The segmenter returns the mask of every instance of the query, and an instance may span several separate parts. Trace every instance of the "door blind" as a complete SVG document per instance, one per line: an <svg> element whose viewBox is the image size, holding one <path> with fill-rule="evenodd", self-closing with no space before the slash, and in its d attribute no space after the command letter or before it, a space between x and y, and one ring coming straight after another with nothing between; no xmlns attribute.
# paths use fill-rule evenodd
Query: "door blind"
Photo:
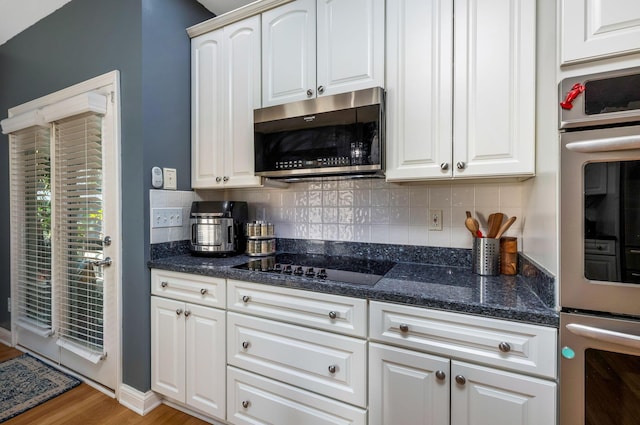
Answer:
<svg viewBox="0 0 640 425"><path fill-rule="evenodd" d="M51 199L50 133L49 128L33 126L11 133L11 219L13 238L13 248L16 252L14 266L14 272L18 324L42 335L50 335L52 327L51 280L51 220L50 211Z"/></svg>
<svg viewBox="0 0 640 425"><path fill-rule="evenodd" d="M102 185L102 118L98 115L90 113L58 121L54 124L55 144L55 162L54 219L56 224L55 235L55 271L58 285L56 295L58 337L64 340L63 346L71 344L94 353L102 354L104 333L104 279L102 266L97 263L103 259L102 235L103 206Z"/></svg>

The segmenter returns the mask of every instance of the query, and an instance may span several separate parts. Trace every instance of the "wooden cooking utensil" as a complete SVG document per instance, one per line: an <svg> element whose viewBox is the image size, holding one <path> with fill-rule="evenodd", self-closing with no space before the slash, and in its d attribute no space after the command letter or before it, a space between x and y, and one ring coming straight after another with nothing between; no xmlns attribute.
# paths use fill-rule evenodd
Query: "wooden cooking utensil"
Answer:
<svg viewBox="0 0 640 425"><path fill-rule="evenodd" d="M476 237L479 229L479 227L476 220L475 221L472 217L468 217L467 219L466 217L465 224L466 228L470 231L473 236Z"/></svg>
<svg viewBox="0 0 640 425"><path fill-rule="evenodd" d="M503 214L499 212L492 214L489 217L489 226L488 235L486 235L490 238L495 238L502 224L503 220Z"/></svg>
<svg viewBox="0 0 640 425"><path fill-rule="evenodd" d="M500 228L496 235L495 236L496 239L499 239L511 226L516 220L516 216L512 216L514 217L509 218Z"/></svg>

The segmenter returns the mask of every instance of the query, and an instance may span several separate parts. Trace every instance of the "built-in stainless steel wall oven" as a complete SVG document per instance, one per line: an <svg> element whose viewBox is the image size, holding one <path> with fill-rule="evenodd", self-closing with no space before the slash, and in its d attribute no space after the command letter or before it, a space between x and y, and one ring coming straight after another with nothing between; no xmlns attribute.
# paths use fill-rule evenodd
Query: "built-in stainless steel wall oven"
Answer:
<svg viewBox="0 0 640 425"><path fill-rule="evenodd" d="M560 172L560 303L562 307L560 326L560 424L565 425L628 425L640 423L640 67L567 79L560 84L561 167Z"/></svg>

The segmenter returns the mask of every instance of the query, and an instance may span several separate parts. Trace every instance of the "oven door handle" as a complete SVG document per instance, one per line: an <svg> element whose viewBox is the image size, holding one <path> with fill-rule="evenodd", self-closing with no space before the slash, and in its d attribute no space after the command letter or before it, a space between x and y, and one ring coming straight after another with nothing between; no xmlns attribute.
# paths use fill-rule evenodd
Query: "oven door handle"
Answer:
<svg viewBox="0 0 640 425"><path fill-rule="evenodd" d="M566 148L572 151L585 153L624 150L628 150L640 148L640 136L636 135L626 136L606 138L575 142L566 143Z"/></svg>
<svg viewBox="0 0 640 425"><path fill-rule="evenodd" d="M620 345L636 349L640 349L640 336L618 332L594 327L571 323L566 325L566 328L572 333L576 335L590 338Z"/></svg>

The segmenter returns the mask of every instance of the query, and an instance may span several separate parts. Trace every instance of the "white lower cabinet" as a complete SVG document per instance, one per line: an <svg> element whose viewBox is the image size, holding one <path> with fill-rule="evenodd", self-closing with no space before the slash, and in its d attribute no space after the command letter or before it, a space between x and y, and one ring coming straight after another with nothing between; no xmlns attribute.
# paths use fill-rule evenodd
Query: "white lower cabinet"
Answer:
<svg viewBox="0 0 640 425"><path fill-rule="evenodd" d="M226 364L224 347L225 335L225 311L223 310L157 296L151 296L151 368L152 390L172 400L211 416L224 419L226 411L226 389L225 372Z"/></svg>
<svg viewBox="0 0 640 425"><path fill-rule="evenodd" d="M556 350L555 330L544 327L378 302L370 302L369 392L370 425L534 425L556 425L557 388L554 362ZM470 360L515 370L525 369L530 373L551 378L545 379L462 361ZM398 347L372 341L385 342L402 346Z"/></svg>

